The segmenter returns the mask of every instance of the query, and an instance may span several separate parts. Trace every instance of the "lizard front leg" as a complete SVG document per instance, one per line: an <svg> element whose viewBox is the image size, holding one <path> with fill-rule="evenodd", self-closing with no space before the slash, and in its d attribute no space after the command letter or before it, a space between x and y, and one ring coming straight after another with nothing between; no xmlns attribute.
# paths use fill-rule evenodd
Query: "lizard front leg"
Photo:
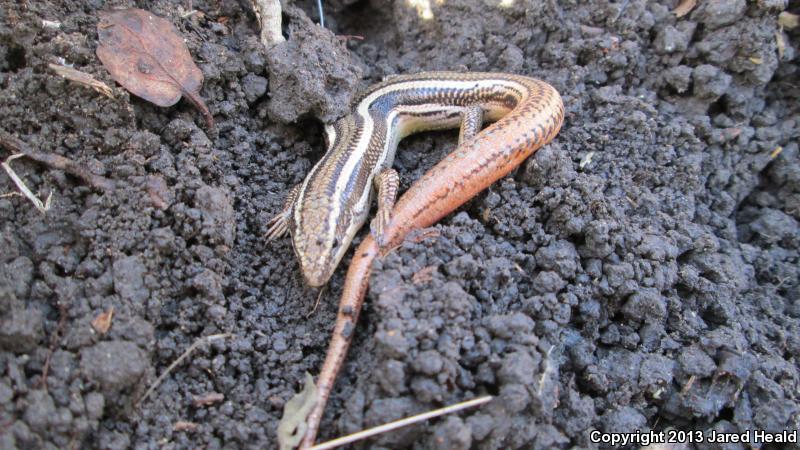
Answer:
<svg viewBox="0 0 800 450"><path fill-rule="evenodd" d="M268 229L266 236L266 241L269 242L284 235L287 232L294 206L296 200L302 184L298 184L291 189L284 203L283 208L280 212L267 223Z"/></svg>
<svg viewBox="0 0 800 450"><path fill-rule="evenodd" d="M385 168L374 178L374 182L377 193L378 210L376 216L370 224L371 231L379 245L382 241L383 231L388 224L391 217L391 212L397 197L397 193L399 186L399 176L396 170L389 168Z"/></svg>

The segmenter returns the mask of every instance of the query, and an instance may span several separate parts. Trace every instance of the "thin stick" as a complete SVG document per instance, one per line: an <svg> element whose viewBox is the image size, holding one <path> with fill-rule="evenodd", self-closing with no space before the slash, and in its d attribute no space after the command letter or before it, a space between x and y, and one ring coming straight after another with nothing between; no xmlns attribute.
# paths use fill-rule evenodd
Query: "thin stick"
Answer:
<svg viewBox="0 0 800 450"><path fill-rule="evenodd" d="M36 151L17 138L5 132L0 131L0 146L13 153L19 153L37 162L65 172L82 179L92 187L99 191L110 191L115 189L115 182L105 177L93 174L88 170L72 160L62 156L54 154ZM15 158L19 156L11 155Z"/></svg>
<svg viewBox="0 0 800 450"><path fill-rule="evenodd" d="M282 34L282 12L280 0L254 0L255 12L261 27L260 39L265 48L269 49L278 44L286 41Z"/></svg>
<svg viewBox="0 0 800 450"><path fill-rule="evenodd" d="M468 408L484 404L492 400L493 396L485 396L471 400L402 419L371 428L313 446L308 450L326 450L357 441L414 424L436 417L452 413Z"/></svg>
<svg viewBox="0 0 800 450"><path fill-rule="evenodd" d="M321 298L326 291L327 291L327 287L328 285L327 284L321 288L318 295L315 303L312 309L305 317L308 318L315 312L320 303Z"/></svg>
<svg viewBox="0 0 800 450"><path fill-rule="evenodd" d="M166 377L168 375L196 349L201 345L205 343L227 338L233 335L230 333L224 333L220 334L210 335L198 339L172 363L167 368L156 380L139 400L135 404L137 407L148 398L151 393L161 384Z"/></svg>
<svg viewBox="0 0 800 450"><path fill-rule="evenodd" d="M82 85L93 88L96 91L109 98L114 99L113 91L104 83L96 79L91 75L68 66L50 63L48 67L60 76L64 78Z"/></svg>

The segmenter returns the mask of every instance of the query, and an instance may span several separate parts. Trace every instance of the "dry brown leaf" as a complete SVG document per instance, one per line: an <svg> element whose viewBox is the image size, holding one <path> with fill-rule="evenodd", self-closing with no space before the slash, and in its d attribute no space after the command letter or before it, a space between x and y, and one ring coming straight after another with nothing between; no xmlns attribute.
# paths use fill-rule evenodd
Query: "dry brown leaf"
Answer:
<svg viewBox="0 0 800 450"><path fill-rule="evenodd" d="M97 55L116 81L132 93L159 106L166 107L174 105L184 96L197 107L204 117L208 128L214 128L213 117L199 94L203 79L202 73L193 61L186 45L176 29L170 22L141 9L133 8L127 9L101 12L97 27L99 40Z"/></svg>
<svg viewBox="0 0 800 450"><path fill-rule="evenodd" d="M49 63L48 65L50 69L60 76L66 79L92 88L98 92L114 100L113 92L109 86L86 73L67 66Z"/></svg>
<svg viewBox="0 0 800 450"><path fill-rule="evenodd" d="M673 11L677 18L680 18L690 13L695 7L697 3L697 0L682 0L678 5Z"/></svg>
<svg viewBox="0 0 800 450"><path fill-rule="evenodd" d="M101 335L106 334L110 328L112 321L114 309L112 305L112 307L98 315L91 323L94 330Z"/></svg>

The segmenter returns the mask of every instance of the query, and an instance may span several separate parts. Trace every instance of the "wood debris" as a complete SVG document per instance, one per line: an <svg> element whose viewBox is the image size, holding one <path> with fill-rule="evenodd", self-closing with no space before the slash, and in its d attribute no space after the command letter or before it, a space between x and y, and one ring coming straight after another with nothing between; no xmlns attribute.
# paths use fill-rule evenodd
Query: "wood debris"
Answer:
<svg viewBox="0 0 800 450"><path fill-rule="evenodd" d="M60 76L66 79L91 88L109 98L114 99L114 96L111 88L104 83L96 79L91 75L68 66L50 63L48 65L50 69Z"/></svg>
<svg viewBox="0 0 800 450"><path fill-rule="evenodd" d="M91 323L92 327L97 333L101 335L105 335L109 330L111 326L114 310L113 306L107 310L99 314Z"/></svg>
<svg viewBox="0 0 800 450"><path fill-rule="evenodd" d="M682 0L678 5L673 11L677 19L685 16L691 12L695 7L697 3L697 0Z"/></svg>

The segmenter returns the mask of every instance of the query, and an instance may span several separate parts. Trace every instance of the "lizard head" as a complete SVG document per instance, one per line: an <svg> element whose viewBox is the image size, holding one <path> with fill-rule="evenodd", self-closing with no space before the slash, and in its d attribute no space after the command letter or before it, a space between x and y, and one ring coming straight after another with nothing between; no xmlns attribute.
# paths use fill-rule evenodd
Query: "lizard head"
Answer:
<svg viewBox="0 0 800 450"><path fill-rule="evenodd" d="M337 213L328 208L313 208L309 207L299 210L300 226L296 226L292 235L293 246L304 278L307 284L312 287L320 287L327 283L349 247L352 240L362 223L355 220L351 214Z"/></svg>

